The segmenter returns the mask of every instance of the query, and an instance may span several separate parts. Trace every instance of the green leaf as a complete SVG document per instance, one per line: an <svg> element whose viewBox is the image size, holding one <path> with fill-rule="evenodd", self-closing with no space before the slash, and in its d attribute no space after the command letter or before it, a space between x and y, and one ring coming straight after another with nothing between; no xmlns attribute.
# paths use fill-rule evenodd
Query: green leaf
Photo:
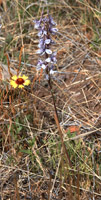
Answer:
<svg viewBox="0 0 101 200"><path fill-rule="evenodd" d="M32 151L29 149L21 149L20 151L23 153L25 153L29 155L32 155Z"/></svg>

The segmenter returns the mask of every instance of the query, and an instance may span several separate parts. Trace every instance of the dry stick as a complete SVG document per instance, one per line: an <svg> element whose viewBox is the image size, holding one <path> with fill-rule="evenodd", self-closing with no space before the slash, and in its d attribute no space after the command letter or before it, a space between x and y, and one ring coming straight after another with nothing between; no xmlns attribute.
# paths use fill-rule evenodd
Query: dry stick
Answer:
<svg viewBox="0 0 101 200"><path fill-rule="evenodd" d="M50 89L53 101L54 108L55 112L55 118L56 124L58 128L60 137L64 151L65 153L70 166L71 168L72 166L72 162L71 164L70 158L68 153L64 142L63 137L62 131L59 123L59 119L56 106L54 96L52 89L51 78L49 73L49 78L48 82Z"/></svg>
<svg viewBox="0 0 101 200"><path fill-rule="evenodd" d="M19 23L21 35L21 39L22 47L24 45L23 38L23 34L22 31L23 33L22 28L22 22L21 15L19 9L19 5L18 0L16 0L17 6L17 11ZM24 51L23 52L24 54Z"/></svg>
<svg viewBox="0 0 101 200"><path fill-rule="evenodd" d="M0 0L0 4L3 3L3 5L5 13L7 13L7 1L5 0ZM5 15L7 16L8 24L10 23L10 15L9 14ZM6 26L6 30L8 34L7 28Z"/></svg>
<svg viewBox="0 0 101 200"><path fill-rule="evenodd" d="M7 58L8 70L8 72L11 78L12 74L10 70L10 62L8 54L6 53L5 55Z"/></svg>
<svg viewBox="0 0 101 200"><path fill-rule="evenodd" d="M19 190L17 182L17 177L15 173L14 175L14 179L15 191L15 200L17 197L17 200L20 200L20 197Z"/></svg>
<svg viewBox="0 0 101 200"><path fill-rule="evenodd" d="M25 45L23 45L20 50L19 59L19 68L21 64L21 59L22 53L24 46Z"/></svg>
<svg viewBox="0 0 101 200"><path fill-rule="evenodd" d="M78 166L77 177L77 200L80 200L80 179L79 168Z"/></svg>
<svg viewBox="0 0 101 200"><path fill-rule="evenodd" d="M22 50L23 52L24 45L23 45L20 50L19 59L19 65L17 71L17 75L19 75L20 68L21 62Z"/></svg>
<svg viewBox="0 0 101 200"><path fill-rule="evenodd" d="M61 161L61 156L59 159L58 165L56 170L55 177L53 181L53 182L50 192L48 199L49 200L51 200L52 196L52 194L56 180L56 178L58 174L59 169ZM62 154L63 149L62 147L61 152Z"/></svg>
<svg viewBox="0 0 101 200"><path fill-rule="evenodd" d="M67 185L66 186L67 193L68 193L68 188L69 190L69 196L68 198L68 194L67 196L67 199L65 200L71 199L69 200L73 200L72 187L72 179L71 175L69 175L68 180L69 180L69 184ZM68 187L69 185L69 189Z"/></svg>
<svg viewBox="0 0 101 200"><path fill-rule="evenodd" d="M3 147L3 151L4 153L5 146L7 142L8 138L9 138L10 138L10 134L12 123L12 121L10 117L9 118L9 122L10 122L7 135L5 139L5 141ZM11 139L9 139L9 140L10 140ZM10 142L11 144L11 141Z"/></svg>

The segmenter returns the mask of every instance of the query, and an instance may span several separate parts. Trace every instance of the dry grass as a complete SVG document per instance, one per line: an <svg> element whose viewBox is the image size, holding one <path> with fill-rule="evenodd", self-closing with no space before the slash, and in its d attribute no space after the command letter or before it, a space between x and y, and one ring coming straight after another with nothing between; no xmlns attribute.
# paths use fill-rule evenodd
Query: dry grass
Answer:
<svg viewBox="0 0 101 200"><path fill-rule="evenodd" d="M2 28L0 34L0 99L1 103L0 108L0 163L0 200L20 200L24 199L41 200L70 200L100 200L101 196L101 124L101 106L100 102L101 98L101 62L100 58L101 54L100 49L100 2L88 0L76 1L57 0L48 2L48 6L49 10L57 24L59 30L58 34L53 38L56 42L57 60L56 72L52 80L53 90L57 112L60 119L57 119L51 94L48 83L43 73L39 81L36 77L36 66L38 58L36 53L38 41L37 32L34 28L33 19L40 18L43 4L41 1L24 0L18 1L18 0L8 1L0 1L0 11ZM19 71L28 75L31 81L31 85L22 90L16 89L12 89L9 84L10 72L14 74ZM66 149L70 158L71 164L70 166L65 156L64 148L61 142L59 131L61 131ZM9 55L9 60L5 55Z"/></svg>

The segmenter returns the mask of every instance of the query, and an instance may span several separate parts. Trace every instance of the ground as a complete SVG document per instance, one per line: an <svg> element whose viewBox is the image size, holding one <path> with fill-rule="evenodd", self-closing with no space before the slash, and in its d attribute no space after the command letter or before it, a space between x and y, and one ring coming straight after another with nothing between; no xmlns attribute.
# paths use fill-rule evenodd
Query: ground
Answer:
<svg viewBox="0 0 101 200"><path fill-rule="evenodd" d="M1 28L0 35L0 49L1 53L0 60L0 99L1 103L0 108L0 152L1 156L0 161L0 199L5 200L20 200L24 199L41 200L83 200L100 200L101 196L100 190L101 174L101 99L101 62L100 58L101 54L100 49L100 4L95 1L57 1L48 1L48 9L57 24L58 31L56 35L52 36L55 43L51 49L57 51L57 62L54 68L55 73L51 77L52 92L50 89L49 83L44 72L40 73L38 78L36 68L38 60L38 55L36 54L38 42L37 31L34 27L33 20L41 17L42 5L45 5L44 15L48 14L45 3L30 0L28 1L23 0L19 2L15 0L11 1L0 1ZM10 72L17 75L17 71L21 72L29 77L31 84L23 89L15 89L10 86ZM61 138L62 133L63 142L66 148L65 152ZM69 162L67 154L68 154L72 165ZM56 108L55 112L54 101Z"/></svg>

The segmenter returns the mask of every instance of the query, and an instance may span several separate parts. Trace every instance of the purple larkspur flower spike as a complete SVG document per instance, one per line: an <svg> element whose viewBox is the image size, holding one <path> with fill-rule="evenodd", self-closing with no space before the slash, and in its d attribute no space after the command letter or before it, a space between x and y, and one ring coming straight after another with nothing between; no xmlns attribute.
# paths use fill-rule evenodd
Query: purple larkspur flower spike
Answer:
<svg viewBox="0 0 101 200"><path fill-rule="evenodd" d="M39 41L37 53L41 55L39 56L44 56L44 62L43 60L39 60L37 65L37 69L40 70L41 68L45 70L47 71L45 72L52 74L53 74L54 63L55 65L57 61L56 56L56 52L54 52L51 50L51 46L56 43L51 39L51 35L55 35L59 29L55 28L56 24L53 19L52 16L48 15L47 17L43 17L43 14L40 20L34 20L35 24L35 28L38 29L38 33ZM48 78L48 74L47 75Z"/></svg>

